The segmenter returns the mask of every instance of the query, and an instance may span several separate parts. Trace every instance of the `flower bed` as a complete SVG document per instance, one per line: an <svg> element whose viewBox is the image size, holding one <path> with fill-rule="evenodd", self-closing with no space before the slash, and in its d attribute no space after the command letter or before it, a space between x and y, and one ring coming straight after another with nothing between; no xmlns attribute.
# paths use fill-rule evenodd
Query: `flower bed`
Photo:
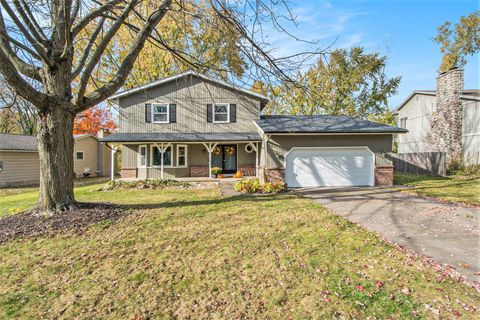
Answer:
<svg viewBox="0 0 480 320"><path fill-rule="evenodd" d="M259 179L246 179L238 181L235 185L235 190L239 192L252 193L278 193L282 192L286 190L286 185L281 182L266 182L263 184L260 183Z"/></svg>
<svg viewBox="0 0 480 320"><path fill-rule="evenodd" d="M185 188L190 187L190 184L186 182L182 182L170 179L147 179L145 180L128 181L124 181L118 180L110 181L98 189L98 191L105 191L119 189L153 189L176 188Z"/></svg>

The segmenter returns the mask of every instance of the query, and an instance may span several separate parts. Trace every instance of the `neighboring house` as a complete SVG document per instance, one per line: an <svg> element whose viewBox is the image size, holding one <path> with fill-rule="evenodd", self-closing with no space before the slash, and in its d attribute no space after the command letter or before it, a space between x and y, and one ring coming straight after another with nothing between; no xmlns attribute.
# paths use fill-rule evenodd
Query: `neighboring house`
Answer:
<svg viewBox="0 0 480 320"><path fill-rule="evenodd" d="M30 136L11 134L0 134L0 187L27 185L33 185L39 182L40 171L36 137ZM82 177L85 173L89 172L91 176L106 176L110 174L110 149L95 136L88 134L74 135L75 142L74 147L74 171L77 177Z"/></svg>
<svg viewBox="0 0 480 320"><path fill-rule="evenodd" d="M116 94L110 100L119 106L120 114L119 131L102 140L122 150L122 162L121 177L126 178L154 178L211 177L210 171L211 167L220 167L226 175L240 171L246 176L257 176L268 181L284 179L290 187L374 185L377 177L377 183L392 184L393 168L381 157L381 153L392 151L392 134L407 132L403 129L345 116L261 116L261 112L269 100L265 96L190 71Z"/></svg>
<svg viewBox="0 0 480 320"><path fill-rule="evenodd" d="M414 91L396 110L398 125L409 130L407 134L398 137L398 153L411 153L433 151L440 151L445 152L451 157L462 156L466 163L480 163L480 90L464 90L463 70L455 69L440 75L437 79L437 90Z"/></svg>

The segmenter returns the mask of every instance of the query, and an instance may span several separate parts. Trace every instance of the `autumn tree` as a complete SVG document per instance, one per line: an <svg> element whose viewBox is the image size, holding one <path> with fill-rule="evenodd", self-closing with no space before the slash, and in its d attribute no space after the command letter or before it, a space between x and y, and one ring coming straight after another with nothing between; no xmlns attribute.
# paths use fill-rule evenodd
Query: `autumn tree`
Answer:
<svg viewBox="0 0 480 320"><path fill-rule="evenodd" d="M111 133L117 126L113 120L111 110L107 107L98 105L84 111L75 118L74 125L73 134L87 134L98 135L98 132L101 130Z"/></svg>
<svg viewBox="0 0 480 320"><path fill-rule="evenodd" d="M78 207L73 191L73 129L75 116L107 99L124 85L146 43L150 43L165 52L171 57L197 70L213 72L217 74L229 74L233 67L226 64L219 65L205 55L202 59L197 59L191 53L201 49L202 42L188 38L194 33L186 32L189 26L195 28L201 24L210 24L215 36L219 39L236 39L229 45L234 46L251 71L250 76L266 80L274 78L281 82L296 85L289 73L300 68L305 56L299 54L284 58L272 56L268 43L263 40L263 24L270 23L278 30L283 32L282 23L293 20L285 1L261 0L230 1L226 0L187 1L183 0L101 0L97 1L67 0L0 0L0 73L17 94L35 106L37 117L37 135L40 164L40 184L37 208L42 211L60 211ZM170 17L177 19L179 34L174 40L185 36L186 48L162 36L163 26L159 24ZM122 28L132 34L122 53L111 52L113 43ZM107 62L112 71L108 73L99 72ZM30 79L41 84L37 89L25 79ZM181 23L189 19L194 19L190 25ZM192 48L196 42L201 47Z"/></svg>
<svg viewBox="0 0 480 320"><path fill-rule="evenodd" d="M466 57L470 56L476 53L480 52L480 10L479 10L467 16L462 16L459 22L457 22L452 30L451 22L447 21L438 28L438 32L436 36L433 40L440 45L440 49L442 53L442 60L440 68L440 72L445 72L455 68L463 67L466 63Z"/></svg>
<svg viewBox="0 0 480 320"><path fill-rule="evenodd" d="M388 78L385 73L387 57L376 53L366 53L362 47L354 47L350 49L336 49L327 57L320 57L315 64L305 72L298 72L297 81L300 85L289 90L282 85L280 87L270 86L267 91L271 97L271 104L266 108L266 113L279 114L308 115L321 114L348 115L393 124L394 118L388 106L388 98L397 93L400 77Z"/></svg>

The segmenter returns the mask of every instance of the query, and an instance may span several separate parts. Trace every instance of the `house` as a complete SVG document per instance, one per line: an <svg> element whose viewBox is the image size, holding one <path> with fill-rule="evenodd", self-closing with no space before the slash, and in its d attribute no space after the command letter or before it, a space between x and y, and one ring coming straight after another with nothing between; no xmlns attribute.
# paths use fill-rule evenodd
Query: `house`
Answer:
<svg viewBox="0 0 480 320"><path fill-rule="evenodd" d="M36 137L23 135L9 134L0 134L0 187L27 185L33 185L39 182L40 171ZM74 135L75 142L74 147L74 171L77 177L83 177L84 173L93 176L108 176L111 170L110 163L110 150L105 143L100 142L100 138L89 134L82 134L80 135Z"/></svg>
<svg viewBox="0 0 480 320"><path fill-rule="evenodd" d="M480 90L465 90L463 69L455 69L448 72L440 74L437 79L437 90L427 90L415 91L396 109L397 119L399 126L408 129L408 133L398 137L398 153L411 153L435 151L446 152L450 158L463 157L464 162L472 164L480 162Z"/></svg>
<svg viewBox="0 0 480 320"><path fill-rule="evenodd" d="M120 108L119 131L103 139L115 149L121 147L122 153L121 177L126 178L158 178L211 177L211 167L220 167L226 175L240 171L246 176L255 176L268 181L282 179L291 187L374 185L376 179L378 184L392 184L393 168L380 154L392 151L392 136L408 130L345 116L261 116L262 110L268 102L267 98L260 94L190 71L115 94L110 100Z"/></svg>

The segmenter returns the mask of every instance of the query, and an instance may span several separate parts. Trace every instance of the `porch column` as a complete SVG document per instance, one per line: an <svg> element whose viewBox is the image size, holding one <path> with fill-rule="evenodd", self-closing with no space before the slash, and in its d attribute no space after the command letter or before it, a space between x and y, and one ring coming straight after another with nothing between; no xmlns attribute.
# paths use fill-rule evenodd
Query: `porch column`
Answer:
<svg viewBox="0 0 480 320"><path fill-rule="evenodd" d="M115 160L115 154L118 148L119 147L112 146L111 151L111 168L110 180L112 181L114 180L114 176Z"/></svg>
<svg viewBox="0 0 480 320"><path fill-rule="evenodd" d="M255 166L256 178L260 177L259 176L259 171L258 173L259 165L259 157L258 146L258 142L255 143L256 160L256 168Z"/></svg>
<svg viewBox="0 0 480 320"><path fill-rule="evenodd" d="M213 150L217 145L219 143L216 143L212 145L212 143L208 143L208 146L206 143L202 143L207 150L208 154L208 164L209 170L208 168L209 174L209 178L212 178L211 170L212 168L212 154Z"/></svg>

